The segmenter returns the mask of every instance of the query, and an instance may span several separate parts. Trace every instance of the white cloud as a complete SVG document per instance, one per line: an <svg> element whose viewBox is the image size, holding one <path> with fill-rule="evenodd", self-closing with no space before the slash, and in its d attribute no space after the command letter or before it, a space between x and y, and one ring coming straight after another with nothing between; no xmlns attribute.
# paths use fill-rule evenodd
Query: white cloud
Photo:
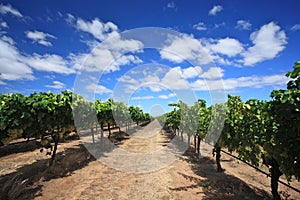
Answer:
<svg viewBox="0 0 300 200"><path fill-rule="evenodd" d="M209 71L204 72L201 77L207 79L211 79L222 78L224 74L224 70L222 68L218 67L212 67L207 70Z"/></svg>
<svg viewBox="0 0 300 200"><path fill-rule="evenodd" d="M246 50L247 51L243 53L244 59L243 61L246 66L250 66L262 61L275 58L278 54L280 52L285 48L285 44L287 44L287 38L285 32L277 25L273 22L269 22L271 23L264 25L257 31L253 32L250 36L250 38L254 45Z"/></svg>
<svg viewBox="0 0 300 200"><path fill-rule="evenodd" d="M23 16L17 9L13 8L10 4L6 5L0 4L0 13L4 15L9 13L15 16L19 17L23 17Z"/></svg>
<svg viewBox="0 0 300 200"><path fill-rule="evenodd" d="M10 45L14 45L15 43L13 39L12 38L5 35L4 34L1 38L1 40L2 40L10 44Z"/></svg>
<svg viewBox="0 0 300 200"><path fill-rule="evenodd" d="M0 85L6 85L6 83L0 80ZM0 77L1 79L1 74Z"/></svg>
<svg viewBox="0 0 300 200"><path fill-rule="evenodd" d="M175 8L176 7L174 2L172 2L174 1L170 2L167 4L167 8Z"/></svg>
<svg viewBox="0 0 300 200"><path fill-rule="evenodd" d="M142 62L138 57L128 54L134 52L141 52L143 45L140 41L132 40L126 40L121 38L119 33L115 31L113 35L111 34L107 40L101 43L99 41L94 43L96 46L90 54L70 54L67 59L55 54L46 54L42 55L38 54L23 54L15 47L15 43L12 38L4 35L0 37L0 62L1 72L0 81L4 83L5 80L19 80L23 79L32 80L34 79L34 70L63 74L68 75L76 72L85 63L85 70L93 72L101 70L107 72L119 70L120 66L132 63L136 64ZM26 33L27 37L40 44L48 46L52 44L45 40L48 38L55 38L54 36L49 34L38 31L28 31ZM118 29L113 23L109 22L102 26L104 32ZM93 31L93 23L89 23L87 27L91 26ZM70 22L73 16L69 14ZM101 92L99 86L96 91Z"/></svg>
<svg viewBox="0 0 300 200"><path fill-rule="evenodd" d="M132 84L139 84L139 81L136 79L135 79L128 75L124 75L122 76L117 80L120 82L122 82Z"/></svg>
<svg viewBox="0 0 300 200"><path fill-rule="evenodd" d="M198 66L193 67L193 66L186 68L182 68L178 66L178 67L173 68L173 70L177 71L176 72L180 74L180 76L184 78L185 79L195 78L195 77L199 76L202 72L202 68Z"/></svg>
<svg viewBox="0 0 300 200"><path fill-rule="evenodd" d="M206 23L200 22L198 23L194 25L193 24L193 28L200 31L207 30L207 28L205 24Z"/></svg>
<svg viewBox="0 0 300 200"><path fill-rule="evenodd" d="M45 87L56 89L61 89L66 87L67 86L63 83L59 81L53 81L53 85L46 85Z"/></svg>
<svg viewBox="0 0 300 200"><path fill-rule="evenodd" d="M111 22L104 23L102 22L97 18L96 18L90 22L84 20L80 18L76 20L76 27L77 29L91 34L96 38L101 41L105 40L110 34L115 34L113 33L118 32L118 26ZM72 17L69 16L70 20Z"/></svg>
<svg viewBox="0 0 300 200"><path fill-rule="evenodd" d="M47 54L43 55L35 54L31 56L24 59L27 64L33 68L40 71L51 72L53 72L61 74L67 74L65 75L71 74L77 72L73 69L68 67L68 62L61 57L61 56L53 54Z"/></svg>
<svg viewBox="0 0 300 200"><path fill-rule="evenodd" d="M211 62L210 56L209 56L208 52L204 49L199 40L196 39L192 36L187 35L183 34L184 35L169 38L169 44L164 46L160 51L160 54L163 59L167 59L175 63L180 63L186 60L191 61L198 65L207 64Z"/></svg>
<svg viewBox="0 0 300 200"><path fill-rule="evenodd" d="M132 97L131 100L147 100L152 99L155 97L153 96L150 95L146 96L140 96Z"/></svg>
<svg viewBox="0 0 300 200"><path fill-rule="evenodd" d="M229 38L227 36L227 38L216 40L211 40L214 42L208 43L206 44L206 48L207 47L215 53L218 53L229 56L230 57L235 56L240 53L244 50L243 46L237 39Z"/></svg>
<svg viewBox="0 0 300 200"><path fill-rule="evenodd" d="M178 90L189 89L190 87L188 81L187 81L178 73L176 69L172 69L168 71L162 79L161 81L162 85L166 87L167 89L174 90Z"/></svg>
<svg viewBox="0 0 300 200"><path fill-rule="evenodd" d="M186 79L191 79L197 77L201 77L202 69L198 66L193 67L193 66L186 68L181 68L179 65L178 67L170 68L163 70L157 70L153 69L149 71L145 70L139 73L132 73L125 75L118 79L119 83L119 87L123 89L119 90L127 93L131 93L142 87L145 88L150 89L151 92L158 92L169 89L170 90L181 90L190 88L189 83Z"/></svg>
<svg viewBox="0 0 300 200"><path fill-rule="evenodd" d="M137 40L129 39L122 39L120 34L116 32L114 34L109 36L109 38L101 43L101 47L107 49L111 50L114 55L116 56L120 56L126 53L131 52L142 52L143 44L143 43Z"/></svg>
<svg viewBox="0 0 300 200"><path fill-rule="evenodd" d="M285 44L287 44L287 38L284 31L277 25L273 22L268 23L270 24L265 24L258 30L250 34L250 40L252 41L253 45L242 44L240 41L234 38L228 38L230 37L219 39L208 38L203 38L199 39L203 47L209 52L212 59L215 62L222 65L228 65L240 67L243 66L251 66L256 64L256 63L275 58L285 47ZM238 56L238 58L230 59L226 57L235 57ZM243 47L248 46L248 49Z"/></svg>
<svg viewBox="0 0 300 200"><path fill-rule="evenodd" d="M242 67L241 63L237 62L237 60L235 59L229 59L223 56L224 55L219 55L215 53L215 54L212 55L212 58L214 62L219 64L222 65L233 66L238 67Z"/></svg>
<svg viewBox="0 0 300 200"><path fill-rule="evenodd" d="M252 25L250 22L243 20L238 20L237 23L236 28L242 30L250 30Z"/></svg>
<svg viewBox="0 0 300 200"><path fill-rule="evenodd" d="M105 48L104 47L100 45L92 50L89 54L87 54L71 55L70 57L72 61L71 62L75 69L85 70L86 71L91 72L102 71L106 73L112 72L120 70L120 66L130 64L130 63L137 64L143 62L137 57L132 55L128 55L122 54L122 49L117 50L119 49L112 50Z"/></svg>
<svg viewBox="0 0 300 200"><path fill-rule="evenodd" d="M91 84L87 86L86 85L86 89L90 92L93 92L99 94L111 94L112 92L113 91L109 89L104 86L100 85L95 84L97 83L93 83Z"/></svg>
<svg viewBox="0 0 300 200"><path fill-rule="evenodd" d="M75 17L68 13L67 21L72 24L76 21L75 27L80 31L87 32L94 36L97 41L89 42L91 48L91 52L77 55L71 54L70 56L71 62L75 69L79 69L91 72L102 71L107 73L116 71L120 70L120 66L121 66L133 63L134 64L143 63L137 56L131 55L128 53L142 52L143 44L139 41L136 40L122 39L118 31L118 27L114 23L110 22L104 23L96 18L91 22L85 21L80 18L76 20Z"/></svg>
<svg viewBox="0 0 300 200"><path fill-rule="evenodd" d="M256 76L252 76L233 78L224 79L210 80L204 80L200 79L192 83L191 84L191 85L193 89L198 91L219 90L235 90L239 88L261 88L267 86L281 86L286 85L287 81L288 83L288 78L281 74L282 75L278 75Z"/></svg>
<svg viewBox="0 0 300 200"><path fill-rule="evenodd" d="M23 58L20 54L17 48L13 46L13 41L11 38L2 36L0 40L0 65L1 73L0 78L3 83L3 80L23 80L21 79L33 80L34 78L32 69L25 63L23 62Z"/></svg>
<svg viewBox="0 0 300 200"><path fill-rule="evenodd" d="M67 14L67 18L66 16L65 20L68 24L72 25L76 19L75 18L72 14L68 13ZM59 11L59 15L62 16L62 15Z"/></svg>
<svg viewBox="0 0 300 200"><path fill-rule="evenodd" d="M148 75L144 77L142 81L148 83L155 83L159 81L160 80L158 76L155 74L148 74Z"/></svg>
<svg viewBox="0 0 300 200"><path fill-rule="evenodd" d="M153 92L158 92L162 91L162 87L155 85L148 85L149 89Z"/></svg>
<svg viewBox="0 0 300 200"><path fill-rule="evenodd" d="M42 55L36 54L31 55L27 54L23 54L15 47L15 43L13 39L7 36L3 35L0 39L0 65L1 73L0 78L2 82L6 80L34 80L33 70L43 71L48 72L52 72L69 75L67 74L77 73L74 69L68 67L69 62L60 56L53 54L46 54Z"/></svg>
<svg viewBox="0 0 300 200"><path fill-rule="evenodd" d="M48 41L43 40L39 40L38 43L45 46L52 46L52 43Z"/></svg>
<svg viewBox="0 0 300 200"><path fill-rule="evenodd" d="M56 78L56 76L52 74L48 74L50 75L45 75L44 78L48 79L52 79L52 80Z"/></svg>
<svg viewBox="0 0 300 200"><path fill-rule="evenodd" d="M153 92L160 92L162 89L162 85L160 85L161 81L159 77L155 74L155 72L144 73L144 74L141 73L140 72L138 77L133 75L138 75L131 72L131 74L129 75L123 75L122 77L118 79L119 83L119 87L122 87L123 92L127 93L131 93L135 91L139 88L142 87L150 89Z"/></svg>
<svg viewBox="0 0 300 200"><path fill-rule="evenodd" d="M163 99L168 99L174 97L176 97L176 94L172 93L171 93L167 95L159 95L158 98Z"/></svg>
<svg viewBox="0 0 300 200"><path fill-rule="evenodd" d="M215 15L219 12L223 10L223 7L221 5L217 5L215 6L210 10L208 14L211 15Z"/></svg>
<svg viewBox="0 0 300 200"><path fill-rule="evenodd" d="M36 42L42 45L47 46L52 46L52 43L46 40L48 38L53 38L55 39L56 37L50 34L38 31L34 30L36 31L29 31L25 32L27 38L28 38L32 40L34 41L32 42Z"/></svg>
<svg viewBox="0 0 300 200"><path fill-rule="evenodd" d="M293 31L295 31L300 30L300 24L296 24L290 29Z"/></svg>
<svg viewBox="0 0 300 200"><path fill-rule="evenodd" d="M0 23L0 26L4 28L8 28L8 26L7 22L3 21Z"/></svg>

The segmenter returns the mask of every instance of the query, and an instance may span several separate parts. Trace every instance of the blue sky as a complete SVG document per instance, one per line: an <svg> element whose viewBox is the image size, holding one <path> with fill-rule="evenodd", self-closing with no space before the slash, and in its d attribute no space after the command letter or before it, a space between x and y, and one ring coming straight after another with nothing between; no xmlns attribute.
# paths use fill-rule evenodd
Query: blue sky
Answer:
<svg viewBox="0 0 300 200"><path fill-rule="evenodd" d="M169 111L167 104L182 99L190 103L199 98L205 99L210 104L225 101L228 93L241 96L245 100L252 98L269 99L270 92L274 89L285 88L287 80L284 75L287 71L291 70L294 62L299 61L300 31L300 4L297 0L278 1L241 1L237 0L223 1L206 0L202 1L110 1L32 1L0 1L0 86L2 94L19 92L27 95L35 91L46 91L59 92L66 89L79 93L92 100L99 98L105 100L110 97L139 106L154 115L158 112Z"/></svg>

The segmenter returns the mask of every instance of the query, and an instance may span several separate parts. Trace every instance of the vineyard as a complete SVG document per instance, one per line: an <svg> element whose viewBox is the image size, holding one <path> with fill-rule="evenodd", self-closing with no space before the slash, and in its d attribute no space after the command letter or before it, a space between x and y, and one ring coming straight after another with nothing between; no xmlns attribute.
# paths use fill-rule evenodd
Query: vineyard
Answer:
<svg viewBox="0 0 300 200"><path fill-rule="evenodd" d="M288 181L295 177L299 182L300 176L300 159L299 155L300 149L300 64L299 62L294 65L294 71L286 74L292 79L287 85L287 90L274 90L271 94L272 100L268 102L255 99L251 99L243 103L239 96L228 95L228 99L226 104L217 104L207 108L204 100L198 100L193 106L189 107L183 102L168 105L176 108L172 111L161 118L174 133L188 133L188 144L193 135L195 148L200 157L200 143L204 138L206 142L214 145L213 153L216 157L217 171L222 172L223 170L220 163L221 149L226 148L230 152L236 152L239 158L256 166L263 164L269 168L271 179L271 184L273 199L280 199L278 192L278 179L284 174ZM214 138L214 135L219 135L220 132L220 137ZM194 117L199 115L201 117Z"/></svg>
<svg viewBox="0 0 300 200"><path fill-rule="evenodd" d="M225 155L220 153L224 150L231 152L243 161L257 167L266 168L271 179L271 191L273 199L277 200L283 198L278 191L278 182L282 176L288 181L295 181L300 179L300 81L300 62L294 65L294 70L286 74L291 80L287 83L287 90L274 90L270 95L273 100L267 101L252 99L245 102L238 96L229 95L226 104L217 104L208 107L205 101L200 99L191 106L181 101L169 104L174 110L161 116L154 120L148 113L144 113L139 107L129 106L122 102L115 102L112 98L105 101L97 100L93 102L87 101L81 96L65 90L60 94L54 94L50 92L34 93L28 96L20 94L0 94L0 133L1 157L10 156L4 149L22 138L26 140L28 145L34 141L38 141L38 145L31 150L39 149L40 153L52 156L41 167L35 166L38 171L45 175L34 176L34 180L21 179L9 177L12 181L9 185L7 177L1 175L0 182L4 180L8 186L2 190L1 199L12 199L16 198L24 199L25 188L17 192L13 189L25 183L26 188L38 181L51 175L61 177L54 172L55 166L60 166L64 156L61 154L56 158L59 147L69 146L66 142L75 138L82 132L86 132L94 145L98 145L102 138L107 138L114 143L120 143L125 148L136 148L140 152L148 146L155 150L157 144L170 142L173 137L187 138L189 157L201 167L201 161L204 165L208 161L201 157L201 146L205 144L213 144L213 156L215 157L216 171L221 174L226 170L221 162ZM140 130L150 132L156 131L157 119L164 128L160 134L155 136L150 143L130 137L127 132L139 131L140 124L146 128ZM82 168L93 159L81 145L74 155L80 161L76 169ZM208 183L202 181L199 187L213 187ZM160 180L152 178L150 183L156 183L158 188ZM299 188L292 187L295 191L299 193ZM113 175L110 180L115 182ZM127 175L134 179L133 175ZM198 155L193 157L194 152ZM145 125L151 121L150 125ZM138 144L142 148L137 148Z"/></svg>

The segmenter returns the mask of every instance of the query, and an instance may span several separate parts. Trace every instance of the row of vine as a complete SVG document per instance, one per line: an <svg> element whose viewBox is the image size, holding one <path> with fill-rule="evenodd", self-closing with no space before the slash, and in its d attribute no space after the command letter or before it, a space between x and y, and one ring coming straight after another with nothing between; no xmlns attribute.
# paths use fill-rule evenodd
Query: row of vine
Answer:
<svg viewBox="0 0 300 200"><path fill-rule="evenodd" d="M238 96L228 95L228 101L224 104L218 104L207 107L205 100L199 100L190 106L181 101L177 103L168 105L174 107L174 110L160 117L159 120L164 122L168 129L179 134L187 134L188 142L190 144L191 137L194 136L194 144L196 150L200 157L200 143L204 138L206 142L214 145L213 153L216 157L217 171L222 172L223 170L220 163L221 149L226 148L231 152L236 152L239 158L256 166L263 164L269 168L271 179L272 196L276 200L281 198L278 192L278 181L281 175L285 175L289 182L294 176L299 182L300 174L300 158L299 154L300 150L300 62L296 62L293 71L286 74L290 79L285 90L273 90L271 93L271 101L264 101L256 99L251 99L245 102ZM220 135L217 139L214 137Z"/></svg>
<svg viewBox="0 0 300 200"><path fill-rule="evenodd" d="M91 102L86 100L81 96L68 91L62 91L60 95L49 92L32 93L28 97L18 93L14 94L0 94L0 146L8 144L11 141L18 138L30 138L41 139L42 147L50 149L52 156L50 162L50 166L55 159L58 143L71 132L78 132L83 129L90 129L92 134L93 141L94 143L94 128L100 125L101 137L104 137L103 132L105 125L109 133L108 137L111 137L111 126L116 126L120 127L125 124L127 128L133 122L138 123L150 120L150 115L142 111L139 107L133 106L128 106L122 102L115 102L112 98L106 101L96 100L96 102Z"/></svg>

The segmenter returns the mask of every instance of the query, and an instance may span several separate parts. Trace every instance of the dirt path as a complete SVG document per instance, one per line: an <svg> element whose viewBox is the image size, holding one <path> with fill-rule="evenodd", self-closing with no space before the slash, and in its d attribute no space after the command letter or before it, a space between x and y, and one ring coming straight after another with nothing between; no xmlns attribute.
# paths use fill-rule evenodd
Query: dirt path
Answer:
<svg viewBox="0 0 300 200"><path fill-rule="evenodd" d="M107 160L118 162L116 155L120 154L120 149L131 155L131 158L125 157L122 158L122 164L129 166L121 170L117 170L112 167L104 164L98 160L91 162L85 167L66 177L51 180L43 183L43 188L39 195L36 199L129 199L138 200L143 199L147 200L158 199L198 199L202 197L201 188L191 188L190 190L176 191L176 187L188 187L191 182L178 173L182 170L186 175L193 176L193 171L190 164L183 160L178 160L165 167L158 170L147 168L146 164L138 162L134 162L134 157L138 160L144 159L147 163L147 157L154 152L164 151L163 150L170 140L161 130L157 121L132 134L130 140L125 140L121 147L113 150L105 155L105 162L110 162ZM128 168L138 167L137 163L143 165L142 172L137 169L138 173L134 172ZM159 157L156 161L152 158L150 165L154 165L164 161ZM124 170L129 169L129 172ZM201 179L201 177L196 178Z"/></svg>
<svg viewBox="0 0 300 200"><path fill-rule="evenodd" d="M195 199L213 200L218 199L270 199L270 180L253 169L233 159L226 155L222 154L222 166L226 169L225 173L217 173L215 163L211 156L204 158L198 159L192 148L188 149L185 154L181 156L182 147L179 142L175 143L167 133L162 132L159 123L155 121L135 132L117 146L112 145L105 140L101 140L94 144L82 145L82 141L76 140L59 145L57 161L48 174L39 174L38 170L42 171L41 166L46 166L46 161L38 150L0 157L0 182L8 175L8 180L16 174L26 174L25 178L30 176L36 177L33 184L37 188L32 191L33 196L29 197L21 193L18 199L36 199L40 200L57 199L120 199L145 200L160 199L164 200ZM288 199L300 199L298 194L288 190L292 196ZM85 147L93 153L98 160L93 158ZM87 141L91 140L90 136L82 139ZM285 187L280 187L281 191L286 191Z"/></svg>

